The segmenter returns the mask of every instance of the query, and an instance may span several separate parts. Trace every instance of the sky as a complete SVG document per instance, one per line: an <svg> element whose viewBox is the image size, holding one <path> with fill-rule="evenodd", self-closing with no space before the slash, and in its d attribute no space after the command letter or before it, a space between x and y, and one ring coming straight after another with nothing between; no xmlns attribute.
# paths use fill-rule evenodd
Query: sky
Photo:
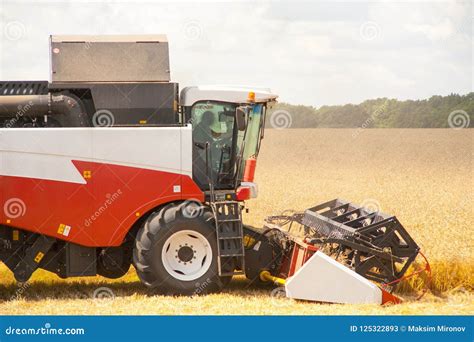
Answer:
<svg viewBox="0 0 474 342"><path fill-rule="evenodd" d="M179 82L181 87L193 85L224 84L249 85L269 87L280 96L280 101L315 106L355 103L374 98L423 99L433 95L464 94L473 91L473 42L472 37L473 15L471 1L385 1L373 2L351 1L189 1L44 1L0 0L0 80L16 80L49 79L49 34L166 34L169 40L172 81Z"/></svg>

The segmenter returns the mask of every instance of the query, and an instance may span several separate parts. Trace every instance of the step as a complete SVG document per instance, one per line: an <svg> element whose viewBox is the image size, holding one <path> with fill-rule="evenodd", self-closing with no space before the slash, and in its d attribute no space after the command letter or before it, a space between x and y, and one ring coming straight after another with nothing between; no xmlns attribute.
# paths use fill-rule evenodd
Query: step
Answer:
<svg viewBox="0 0 474 342"><path fill-rule="evenodd" d="M243 238L242 236L223 236L225 237L220 237L217 239L222 240L230 240L235 239L235 240L239 239L239 240Z"/></svg>
<svg viewBox="0 0 474 342"><path fill-rule="evenodd" d="M218 223L218 224L226 222L239 222L242 220L238 219L221 219L223 220L217 219Z"/></svg>

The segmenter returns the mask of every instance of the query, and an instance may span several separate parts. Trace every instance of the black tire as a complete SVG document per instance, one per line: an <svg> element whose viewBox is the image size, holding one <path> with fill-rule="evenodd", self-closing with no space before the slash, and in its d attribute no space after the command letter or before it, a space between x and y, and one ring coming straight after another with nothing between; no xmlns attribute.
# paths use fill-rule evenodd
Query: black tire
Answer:
<svg viewBox="0 0 474 342"><path fill-rule="evenodd" d="M97 274L104 277L111 279L116 279L120 278L125 275L129 271L131 264L131 249L128 243L126 245L118 247L110 247L99 251L97 258Z"/></svg>
<svg viewBox="0 0 474 342"><path fill-rule="evenodd" d="M216 233L212 213L206 209L202 210L197 217L188 217L183 209L188 203L168 204L150 215L145 221L137 235L133 255L134 266L142 283L149 288L155 289L161 293L179 295L197 295L220 291L227 281L218 276L218 265ZM212 257L208 267L202 267L194 279L178 279L179 275L176 271L168 271L165 265L166 262L169 268L171 262L163 261L162 254L175 253L170 249L172 236L187 235L193 238L192 234L188 234L184 231L191 231L196 232L195 238L199 237L201 242L203 237L207 240L206 245L212 252ZM188 245L175 250L177 260L189 260L178 257L179 252ZM201 265L207 264L206 255L202 261L195 260L195 268L201 261ZM199 255L193 253L191 247L191 256ZM189 277L183 272L183 276ZM202 275L198 274L205 271Z"/></svg>

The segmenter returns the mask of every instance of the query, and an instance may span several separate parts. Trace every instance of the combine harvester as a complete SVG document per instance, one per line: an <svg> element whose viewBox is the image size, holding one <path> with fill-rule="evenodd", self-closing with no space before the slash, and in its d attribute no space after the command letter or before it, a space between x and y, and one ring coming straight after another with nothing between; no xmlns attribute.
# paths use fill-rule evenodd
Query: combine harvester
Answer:
<svg viewBox="0 0 474 342"><path fill-rule="evenodd" d="M267 89L249 87L211 86L185 87L179 95L178 84L170 81L169 54L166 36L51 36L51 81L0 81L0 202L2 206L0 228L0 259L13 273L18 282L27 282L38 267L50 271L62 278L99 275L110 278L118 278L126 274L133 263L143 284L164 293L189 295L219 291L237 274L244 274L254 282L269 281L285 285L287 297L298 299L338 303L395 303L400 300L387 291L401 280L420 249L395 217L368 210L343 200L334 200L293 215L268 217L263 230L243 225L241 216L245 200L257 197L257 186L254 182L256 161L262 139L267 108L278 97ZM291 232L299 225L305 233L299 237Z"/></svg>

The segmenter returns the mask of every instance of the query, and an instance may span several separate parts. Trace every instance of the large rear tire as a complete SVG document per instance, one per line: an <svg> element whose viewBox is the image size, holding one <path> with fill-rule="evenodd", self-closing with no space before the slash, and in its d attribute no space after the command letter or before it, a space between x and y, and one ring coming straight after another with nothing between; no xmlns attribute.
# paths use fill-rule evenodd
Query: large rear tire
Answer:
<svg viewBox="0 0 474 342"><path fill-rule="evenodd" d="M218 257L215 227L212 213L206 209L200 210L198 215L187 215L190 211L185 208L190 203L183 203L166 205L149 216L137 234L133 257L134 263L140 280L148 287L166 294L189 295L199 295L219 291L225 284L227 279L221 279L218 275Z"/></svg>

